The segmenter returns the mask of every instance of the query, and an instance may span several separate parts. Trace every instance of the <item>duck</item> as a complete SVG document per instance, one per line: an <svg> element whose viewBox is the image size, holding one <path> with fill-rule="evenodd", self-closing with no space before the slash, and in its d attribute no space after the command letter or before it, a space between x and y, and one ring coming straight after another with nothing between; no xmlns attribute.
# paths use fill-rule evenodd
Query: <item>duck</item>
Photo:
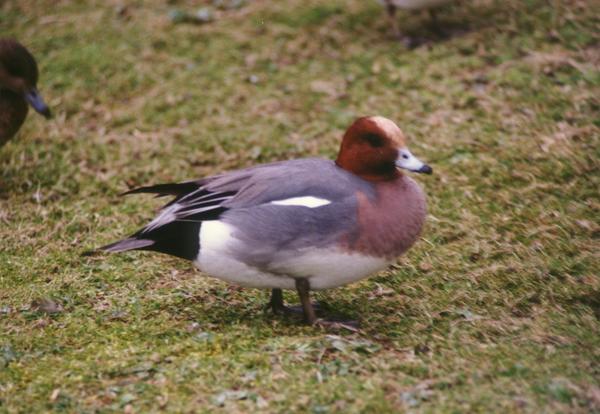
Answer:
<svg viewBox="0 0 600 414"><path fill-rule="evenodd" d="M419 184L403 171L431 174L433 169L413 155L407 147L405 134L392 120L379 116L367 116L356 119L344 133L337 159L308 158L273 162L191 181L153 185L132 189L122 194L147 193L173 197L147 225L130 236L87 253L145 250L163 253L190 261L204 273L238 286L271 290L271 298L267 306L275 312L292 311L283 303L282 288L297 291L301 306L296 308L308 323L325 325L336 322L317 318L309 292L339 287L358 281L386 268L411 247L419 238L426 218L426 197Z"/></svg>
<svg viewBox="0 0 600 414"><path fill-rule="evenodd" d="M25 121L28 111L28 103L37 112L47 118L51 118L51 111L44 101L37 88L37 84L39 75L38 68L35 58L24 46L14 39L0 38L0 147L10 140L17 132Z"/></svg>
<svg viewBox="0 0 600 414"><path fill-rule="evenodd" d="M383 0L383 3L386 8L390 24L394 38L403 40L406 46L411 48L419 45L419 40L413 37L403 36L396 18L396 12L398 8L412 11L421 10L428 10L432 22L432 26L436 31L440 31L436 22L437 22L435 9L438 7L450 2L454 0Z"/></svg>

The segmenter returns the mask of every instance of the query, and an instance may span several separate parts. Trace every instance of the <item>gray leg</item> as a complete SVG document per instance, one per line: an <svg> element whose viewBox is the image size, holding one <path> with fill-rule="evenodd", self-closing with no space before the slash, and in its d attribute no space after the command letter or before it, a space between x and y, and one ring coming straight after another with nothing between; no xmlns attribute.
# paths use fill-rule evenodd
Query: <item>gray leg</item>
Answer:
<svg viewBox="0 0 600 414"><path fill-rule="evenodd" d="M304 313L304 317L306 322L311 325L318 325L327 328L333 328L335 329L344 328L358 333L358 323L355 321L337 321L318 319L316 317L314 309L309 297L310 287L309 281L306 279L296 279L296 287Z"/></svg>
<svg viewBox="0 0 600 414"><path fill-rule="evenodd" d="M436 9L432 8L431 7L428 11L429 17L432 24L437 25L438 22L437 13Z"/></svg>
<svg viewBox="0 0 600 414"><path fill-rule="evenodd" d="M311 325L315 324L317 320L313 307L310 301L309 290L310 292L310 285L307 279L300 278L295 280L296 287L300 300L304 313L304 317L306 322Z"/></svg>
<svg viewBox="0 0 600 414"><path fill-rule="evenodd" d="M266 307L272 309L274 313L280 313L286 310L283 300L282 290L276 288L271 290L271 297Z"/></svg>
<svg viewBox="0 0 600 414"><path fill-rule="evenodd" d="M432 8L428 10L429 18L429 25L432 31L437 35L441 37L448 37L448 34L444 31L440 25L440 23L437 16L438 16L436 8Z"/></svg>
<svg viewBox="0 0 600 414"><path fill-rule="evenodd" d="M271 297L269 301L265 306L265 310L272 310L276 314L285 314L304 315L304 310L303 306L293 305L295 306L287 306L284 304L282 290L278 288L274 288L271 292ZM314 311L318 312L321 307L320 303L316 302L312 304L312 306Z"/></svg>
<svg viewBox="0 0 600 414"><path fill-rule="evenodd" d="M387 1L386 2L386 8L388 16L389 23L392 29L392 34L394 38L399 39L401 38L401 34L396 16L396 12L397 8L391 2Z"/></svg>
<svg viewBox="0 0 600 414"><path fill-rule="evenodd" d="M415 48L424 42L420 39L407 35L403 35L400 29L397 17L396 16L397 7L388 0L385 0L386 11L387 10L389 24L391 28L393 38L398 40L402 42L404 46L410 49Z"/></svg>
<svg viewBox="0 0 600 414"><path fill-rule="evenodd" d="M306 322L311 325L316 325L333 328L344 328L353 331L358 331L358 324L354 321L333 321L317 319L315 312L315 307L318 308L318 304L312 304L310 300L310 284L308 280L303 278L295 279L295 284L301 304L301 309L294 307L288 307L284 305L282 293L282 289L272 289L271 298L267 306L272 309L274 313L302 313Z"/></svg>

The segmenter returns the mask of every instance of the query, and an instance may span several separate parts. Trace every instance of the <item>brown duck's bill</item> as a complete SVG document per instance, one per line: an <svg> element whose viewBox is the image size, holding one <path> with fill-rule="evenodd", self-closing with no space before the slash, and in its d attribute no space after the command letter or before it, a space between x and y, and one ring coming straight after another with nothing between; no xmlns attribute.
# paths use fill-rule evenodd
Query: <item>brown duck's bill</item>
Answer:
<svg viewBox="0 0 600 414"><path fill-rule="evenodd" d="M31 106L34 110L42 115L46 118L50 118L52 116L50 110L40 94L39 93L36 88L31 88L25 95L26 100Z"/></svg>

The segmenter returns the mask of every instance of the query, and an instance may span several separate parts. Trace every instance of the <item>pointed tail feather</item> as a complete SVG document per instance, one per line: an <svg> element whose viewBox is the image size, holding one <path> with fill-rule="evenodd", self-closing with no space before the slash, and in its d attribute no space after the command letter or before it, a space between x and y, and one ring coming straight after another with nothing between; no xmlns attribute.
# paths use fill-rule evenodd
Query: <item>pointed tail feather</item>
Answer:
<svg viewBox="0 0 600 414"><path fill-rule="evenodd" d="M200 234L201 222L190 222L174 221L149 231L140 230L128 238L114 243L109 244L92 251L83 253L84 256L89 256L103 251L110 252L120 252L132 250L146 250L155 251L193 261L198 256L200 244L199 236Z"/></svg>
<svg viewBox="0 0 600 414"><path fill-rule="evenodd" d="M141 249L152 245L156 242L154 240L144 239L140 239L133 237L131 237L114 243L112 243L101 247L97 250L102 250L108 252L116 253L130 250Z"/></svg>
<svg viewBox="0 0 600 414"><path fill-rule="evenodd" d="M147 226L126 239L106 245L95 250L84 252L82 256L90 256L102 251L111 252L122 252L132 250L151 250L190 260L194 260L197 256L199 251L199 235L201 220L194 222L194 216L189 216L185 222L177 220L164 223L157 227ZM176 197L165 205L163 209L173 204L182 198L202 187L202 181L193 181L180 183L162 184L137 188L127 191L121 195L144 193L155 193L158 197L172 195ZM210 214L218 216L225 208L211 209Z"/></svg>
<svg viewBox="0 0 600 414"><path fill-rule="evenodd" d="M111 252L113 253L139 249L143 249L154 244L155 242L154 240L144 239L138 239L134 237L131 237L126 239L106 245L96 249L87 251L81 254L84 256L91 256L100 252L101 251Z"/></svg>

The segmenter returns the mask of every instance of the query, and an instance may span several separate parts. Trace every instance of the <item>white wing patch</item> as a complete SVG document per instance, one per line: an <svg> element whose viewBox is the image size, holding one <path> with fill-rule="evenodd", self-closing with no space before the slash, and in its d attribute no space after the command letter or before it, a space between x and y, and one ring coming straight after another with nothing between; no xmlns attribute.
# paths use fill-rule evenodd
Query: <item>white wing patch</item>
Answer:
<svg viewBox="0 0 600 414"><path fill-rule="evenodd" d="M295 197L286 199L278 200L271 201L271 204L277 205L288 206L302 206L310 208L315 208L331 204L331 201L325 199L312 196L303 196L301 197Z"/></svg>

